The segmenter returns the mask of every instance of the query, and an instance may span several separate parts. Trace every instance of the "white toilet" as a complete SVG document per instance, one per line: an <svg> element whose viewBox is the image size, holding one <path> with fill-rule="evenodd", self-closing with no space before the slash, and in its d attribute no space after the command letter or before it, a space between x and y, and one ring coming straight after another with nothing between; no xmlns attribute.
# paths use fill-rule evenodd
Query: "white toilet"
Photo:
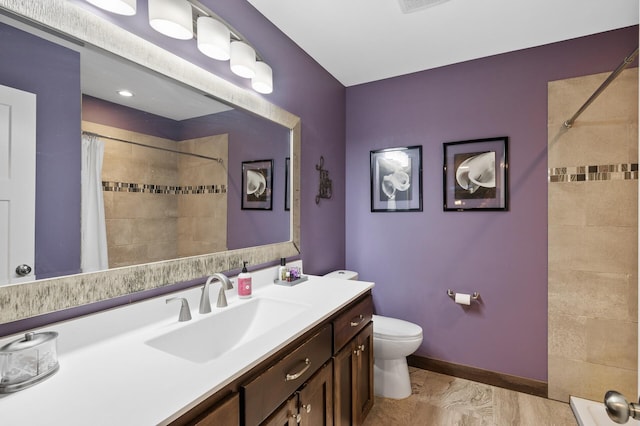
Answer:
<svg viewBox="0 0 640 426"><path fill-rule="evenodd" d="M416 324L402 320L373 314L374 352L374 394L385 398L402 399L411 396L411 387L406 357L416 351L423 339L422 328ZM343 270L338 270L325 275L325 277L358 280L358 272Z"/></svg>

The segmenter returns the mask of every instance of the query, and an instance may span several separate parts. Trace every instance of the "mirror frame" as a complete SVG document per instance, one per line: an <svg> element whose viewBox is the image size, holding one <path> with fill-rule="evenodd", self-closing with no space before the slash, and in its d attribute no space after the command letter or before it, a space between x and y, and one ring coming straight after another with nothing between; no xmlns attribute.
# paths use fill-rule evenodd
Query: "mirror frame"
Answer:
<svg viewBox="0 0 640 426"><path fill-rule="evenodd" d="M290 240L285 242L107 270L0 286L0 324L127 295L204 277L213 273L241 268L243 260L255 265L276 261L283 257L300 255L300 174L301 128L300 118L269 102L254 92L239 87L83 9L64 0L0 0L1 13L56 33L65 38L71 38L85 44L92 45L112 53L237 107L284 126L290 129L291 169L291 199Z"/></svg>

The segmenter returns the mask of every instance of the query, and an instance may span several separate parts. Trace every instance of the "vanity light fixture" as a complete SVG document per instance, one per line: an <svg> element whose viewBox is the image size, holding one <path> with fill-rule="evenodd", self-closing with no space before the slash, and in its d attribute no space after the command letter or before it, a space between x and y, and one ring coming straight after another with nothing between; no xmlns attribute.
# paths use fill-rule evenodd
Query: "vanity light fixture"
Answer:
<svg viewBox="0 0 640 426"><path fill-rule="evenodd" d="M269 94L273 92L273 72L271 67L265 63L256 51L243 36L225 21L197 0L148 0L148 17L150 26L157 31L169 37L182 40L197 38L197 47L204 55L217 60L230 60L231 71L238 76L251 79L251 86L257 92L263 94ZM136 11L136 0L86 0L87 2L110 12L125 15L134 15ZM128 95L118 92L123 96L133 96L133 92ZM194 35L194 18L197 31Z"/></svg>
<svg viewBox="0 0 640 426"><path fill-rule="evenodd" d="M256 74L255 68L256 66L256 56L255 51L251 46L240 40L231 42L231 48L230 67L232 72L241 77L246 78L253 78Z"/></svg>
<svg viewBox="0 0 640 426"><path fill-rule="evenodd" d="M132 16L136 14L136 0L85 0L89 3L106 11L121 15Z"/></svg>
<svg viewBox="0 0 640 426"><path fill-rule="evenodd" d="M264 62L258 60L255 65L255 69L256 75L252 79L252 87L256 92L264 94L269 94L273 92L272 70L270 66Z"/></svg>
<svg viewBox="0 0 640 426"><path fill-rule="evenodd" d="M177 39L184 40L188 40L193 38L193 32L192 9L191 4L186 0L148 0L149 23L153 29L167 36Z"/></svg>
<svg viewBox="0 0 640 426"><path fill-rule="evenodd" d="M200 51L207 56L217 60L225 61L230 59L230 44L231 36L229 28L221 22L208 16L200 16L197 20L197 46Z"/></svg>

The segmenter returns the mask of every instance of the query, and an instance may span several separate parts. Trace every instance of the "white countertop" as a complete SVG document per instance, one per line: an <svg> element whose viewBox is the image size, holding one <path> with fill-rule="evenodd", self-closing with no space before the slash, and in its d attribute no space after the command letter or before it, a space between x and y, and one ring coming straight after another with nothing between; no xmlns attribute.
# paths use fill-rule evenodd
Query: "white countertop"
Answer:
<svg viewBox="0 0 640 426"><path fill-rule="evenodd" d="M53 376L34 386L15 393L0 396L0 422L4 425L142 425L165 424L175 419L303 334L373 287L373 283L309 276L309 281L290 287L271 284L276 268L253 273L253 298L277 299L307 305L302 313L285 323L243 345L243 350L231 352L206 363L195 363L148 346L144 341L203 318L198 312L199 287L34 330L34 331L58 331L58 355L60 370ZM179 303L166 304L165 299L173 296L188 298L193 319L189 322L178 323ZM212 315L251 299L237 299L237 289L227 291L229 308L215 308L219 284L215 283L211 291ZM0 347L19 336L0 339Z"/></svg>

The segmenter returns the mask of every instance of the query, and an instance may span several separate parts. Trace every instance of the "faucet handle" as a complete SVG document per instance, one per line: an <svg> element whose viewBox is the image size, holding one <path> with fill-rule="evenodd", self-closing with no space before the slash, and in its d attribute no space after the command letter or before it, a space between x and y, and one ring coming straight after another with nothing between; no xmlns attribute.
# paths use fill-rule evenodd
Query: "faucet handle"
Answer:
<svg viewBox="0 0 640 426"><path fill-rule="evenodd" d="M228 305L227 298L226 300L225 287L223 286L222 285L219 291L216 307L227 307Z"/></svg>
<svg viewBox="0 0 640 426"><path fill-rule="evenodd" d="M216 306L219 307L224 307L228 306L225 290L229 290L234 288L232 283L230 279L225 275L221 273L216 273L218 274L213 274L221 281L221 287L219 291L218 298Z"/></svg>
<svg viewBox="0 0 640 426"><path fill-rule="evenodd" d="M167 305L169 302L176 301L181 301L181 307L179 315L179 322L183 322L188 321L192 319L188 302L186 298L170 298L166 300Z"/></svg>

